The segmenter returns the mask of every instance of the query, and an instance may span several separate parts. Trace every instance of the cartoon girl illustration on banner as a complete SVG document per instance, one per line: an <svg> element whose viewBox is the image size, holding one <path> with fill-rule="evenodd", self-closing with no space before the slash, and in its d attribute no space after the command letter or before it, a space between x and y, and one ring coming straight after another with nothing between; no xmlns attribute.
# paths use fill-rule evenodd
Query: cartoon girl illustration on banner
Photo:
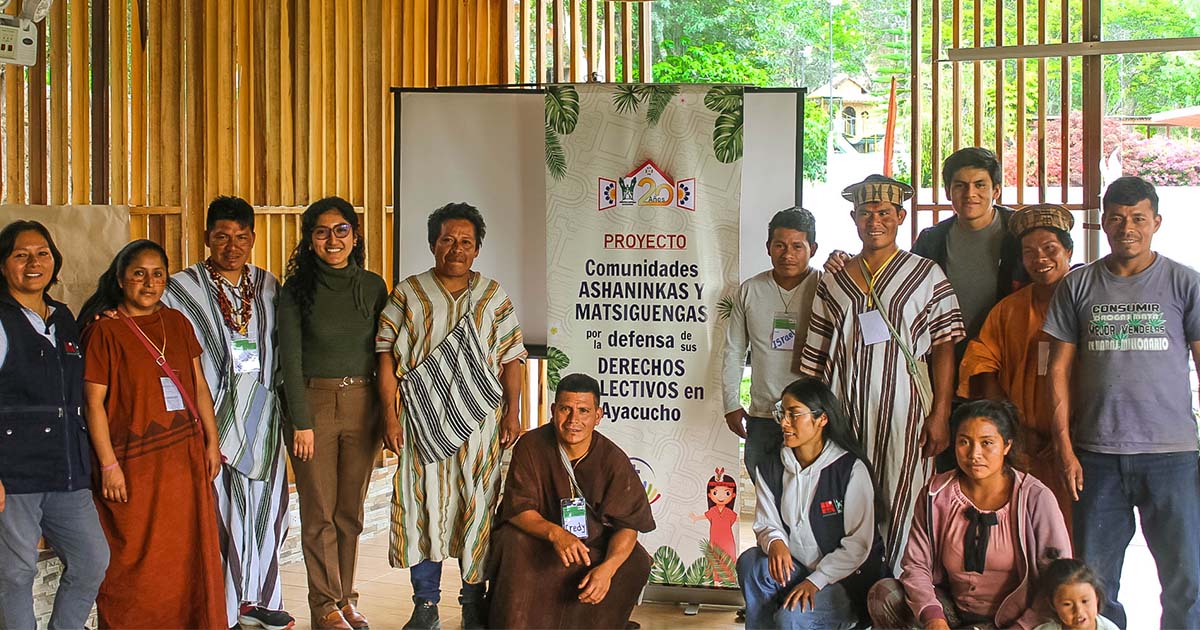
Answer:
<svg viewBox="0 0 1200 630"><path fill-rule="evenodd" d="M733 529L739 518L734 503L737 493L737 484L733 477L726 474L724 468L718 467L707 483L707 503L709 508L703 515L692 513L691 518L695 523L706 518L710 524L710 543L728 554L730 558L738 558Z"/></svg>

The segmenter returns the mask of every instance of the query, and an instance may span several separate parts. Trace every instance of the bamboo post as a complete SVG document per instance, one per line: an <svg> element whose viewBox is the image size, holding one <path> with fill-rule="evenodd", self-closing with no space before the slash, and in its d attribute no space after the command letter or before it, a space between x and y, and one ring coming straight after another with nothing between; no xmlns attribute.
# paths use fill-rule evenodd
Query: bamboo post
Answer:
<svg viewBox="0 0 1200 630"><path fill-rule="evenodd" d="M384 187L383 154L388 151L383 145L383 98L381 86L384 82L382 58L384 18L382 0L365 0L362 6L362 19L359 23L363 31L362 48L362 80L358 87L364 96L364 108L365 134L366 168L364 174L364 201L368 264L377 273L385 273L385 262L380 254L385 236L382 229L384 212Z"/></svg>
<svg viewBox="0 0 1200 630"><path fill-rule="evenodd" d="M184 47L183 84L187 86L183 111L184 121L183 197L181 220L181 230L183 235L181 267L204 258L203 236L205 229L206 180L205 176L206 120L205 47L206 35L204 5L197 2L188 2L183 4L182 29Z"/></svg>
<svg viewBox="0 0 1200 630"><path fill-rule="evenodd" d="M632 83L634 78L633 65L634 58L633 49L632 5L629 2L620 2L621 12L622 63L622 81L626 83Z"/></svg>
<svg viewBox="0 0 1200 630"><path fill-rule="evenodd" d="M90 181L90 103L88 83L88 0L71 0L69 13L71 46L70 57L71 126L70 131L71 198L73 204L85 204L89 203Z"/></svg>
<svg viewBox="0 0 1200 630"><path fill-rule="evenodd" d="M254 134L252 121L253 111L253 21L252 0L237 0L235 12L236 72L239 79L237 88L234 94L237 110L237 127L235 142L237 159L235 172L238 195L254 203L252 147Z"/></svg>
<svg viewBox="0 0 1200 630"><path fill-rule="evenodd" d="M254 0L252 7L252 57L249 75L250 93L252 97L250 125L251 131L251 187L253 198L252 204L269 204L267 189L267 139L267 86L274 82L277 86L278 76L272 77L267 70L266 29L266 6L264 0ZM271 109L277 107L277 101L270 104Z"/></svg>
<svg viewBox="0 0 1200 630"><path fill-rule="evenodd" d="M279 191L281 205L295 206L295 172L294 157L295 147L294 120L294 95L292 61L293 57L293 33L295 28L292 17L294 0L282 0L280 10L280 24L279 31L280 41L278 53L269 50L268 55L275 55L279 65L276 69L279 82L279 93L276 101L280 108L280 119L278 129L280 148L278 162L280 174Z"/></svg>
<svg viewBox="0 0 1200 630"><path fill-rule="evenodd" d="M110 201L109 187L110 147L108 126L109 122L108 82L109 78L109 37L108 28L109 12L108 8L109 0L91 0L89 23L91 30L91 66L89 70L91 98L91 123L90 127L91 139L91 202L95 204L106 204Z"/></svg>
<svg viewBox="0 0 1200 630"><path fill-rule="evenodd" d="M336 144L336 164L333 164L336 176L333 187L333 192L347 199L350 186L350 133L338 132L349 126L352 116L350 93L351 89L350 46L347 42L334 45L336 66L336 73L331 77L327 77L327 86L334 86L335 101L333 110L335 114L330 121L333 125L327 128L327 141ZM349 4L351 0L337 0L335 20L337 33L350 33L349 15L350 11Z"/></svg>
<svg viewBox="0 0 1200 630"><path fill-rule="evenodd" d="M287 157L283 155L283 136L291 137L289 133L283 133L283 111L290 98L283 100L283 83L285 75L281 70L284 33L286 29L286 10L280 0L265 0L265 42L259 47L264 49L265 75L261 77L260 83L265 83L266 90L264 130L265 134L265 197L267 205L276 206L281 204L282 190L282 167L290 161L290 144Z"/></svg>
<svg viewBox="0 0 1200 630"><path fill-rule="evenodd" d="M181 156L181 100L183 89L180 81L182 72L181 55L180 3L162 2L163 11L159 15L163 18L158 39L161 63L161 89L159 96L161 126L159 139L160 152L154 158L159 165L162 206L182 206L180 178Z"/></svg>
<svg viewBox="0 0 1200 630"><path fill-rule="evenodd" d="M147 193L146 204L153 206L163 206L161 179L164 166L164 147L162 139L163 111L162 103L163 69L166 64L163 52L163 29L165 25L164 13L168 3L147 2L147 10L149 29L146 67L148 72L146 113L147 117ZM150 218L152 231L161 221L161 215L155 215Z"/></svg>
<svg viewBox="0 0 1200 630"><path fill-rule="evenodd" d="M295 45L292 68L294 75L295 112L291 131L294 135L294 154L293 158L294 190L291 205L303 205L309 198L309 175L310 171L309 136L311 130L310 119L310 47L311 43L309 25L311 18L309 0L287 0L295 5L294 36ZM289 128L285 127L283 133L289 133Z"/></svg>
<svg viewBox="0 0 1200 630"><path fill-rule="evenodd" d="M25 155L24 138L26 130L25 121L24 95L25 71L24 66L8 65L4 78L5 106L5 124L8 131L5 149L5 202L11 204L25 204Z"/></svg>
<svg viewBox="0 0 1200 630"><path fill-rule="evenodd" d="M46 87L47 66L46 43L46 22L43 20L37 24L39 48L37 62L30 71L31 80L29 86L29 145L28 149L29 161L29 203L39 205L47 203L47 153L48 149L46 134L47 108Z"/></svg>
<svg viewBox="0 0 1200 630"><path fill-rule="evenodd" d="M68 107L68 38L67 24L68 20L67 1L61 0L52 4L49 16L50 60L51 83L50 88L50 177L51 189L50 204L61 205L68 203L69 176L68 157L69 138L68 133L69 112Z"/></svg>
<svg viewBox="0 0 1200 630"><path fill-rule="evenodd" d="M364 178L364 102L370 92L364 90L364 42L362 36L350 38L351 47L348 61L350 68L350 82L348 87L349 101L349 117L342 120L348 124L343 127L342 133L349 132L349 188L346 192L354 206L363 205ZM353 0L349 3L350 11L348 16L351 31L364 32L363 9L363 0ZM373 26L381 26L377 21ZM378 50L372 52L378 54Z"/></svg>
<svg viewBox="0 0 1200 630"><path fill-rule="evenodd" d="M128 188L127 184L128 170L126 126L127 115L127 72L126 3L119 0L110 3L109 20L109 31L111 39L110 74L109 82L110 150L109 156L111 185L110 190L112 204L126 204L128 199Z"/></svg>
<svg viewBox="0 0 1200 630"><path fill-rule="evenodd" d="M236 70L234 52L235 38L229 35L234 32L235 8L230 0L216 0L218 7L217 17L218 31L224 35L218 39L217 70L218 75L217 84L217 142L218 148L217 161L213 168L219 172L219 182L220 194L235 194L235 173L237 161L236 106L233 83Z"/></svg>
<svg viewBox="0 0 1200 630"><path fill-rule="evenodd" d="M147 116L147 71L145 62L148 42L144 39L140 24L145 19L138 2L131 2L130 70L130 185L129 204L137 206L147 205L147 159L148 155Z"/></svg>

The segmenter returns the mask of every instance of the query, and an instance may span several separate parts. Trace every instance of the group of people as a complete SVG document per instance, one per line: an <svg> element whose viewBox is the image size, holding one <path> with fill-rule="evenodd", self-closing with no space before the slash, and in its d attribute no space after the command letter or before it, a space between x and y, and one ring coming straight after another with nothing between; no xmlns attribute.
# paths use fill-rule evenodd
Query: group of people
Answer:
<svg viewBox="0 0 1200 630"><path fill-rule="evenodd" d="M913 190L900 182L875 174L843 191L863 247L858 255L833 251L821 272L809 265L817 246L815 218L802 207L781 211L769 222L766 248L773 267L743 282L728 321L724 367L725 421L745 442L745 461L756 487L755 546L741 555L738 567L748 627L834 628L869 622L881 628L1125 628L1127 618L1118 598L1124 552L1134 533L1134 508L1159 570L1163 628L1200 628L1200 448L1189 379L1189 359L1200 364L1200 274L1152 250L1152 238L1162 224L1155 187L1139 177L1119 177L1104 193L1101 224L1112 253L1072 271L1072 215L1063 205L1037 204L1016 211L997 205L1003 184L997 156L984 148L965 148L948 157L941 173L955 215L921 232L909 253L895 242ZM748 350L751 365L750 406L744 408L738 395Z"/></svg>
<svg viewBox="0 0 1200 630"><path fill-rule="evenodd" d="M283 607L279 553L289 525L285 450L294 470L308 588L308 606L313 628L367 629L369 622L357 608L355 574L367 487L382 445L398 454L391 514L391 562L411 570L415 602L408 628L437 628L442 560L460 559L464 627L484 627L489 621L483 584L497 573L523 583L534 568L521 553L490 554L492 535L542 541L547 555L561 548L564 568L591 567L561 603L562 620L629 617L626 572L649 572L649 557L636 545L636 532L654 529L644 494L627 491L636 474L613 466L615 445L590 437L601 412L594 380L559 388L582 393L554 408L574 469L570 486L588 500L584 532L566 541L540 484L563 482L545 475L536 462L557 433L532 434L517 452L504 504L497 513L502 451L517 442L524 347L513 305L498 283L472 270L487 228L477 208L456 202L435 210L427 220L433 268L400 282L390 294L382 278L366 270L358 216L347 201L334 197L314 202L301 216L301 237L289 261L284 284L248 262L255 240L253 208L241 198L219 197L208 206L205 260L170 276L166 251L150 240L136 240L120 250L77 317L48 294L65 262L49 231L37 221L15 221L0 233L0 628L34 628L33 589L41 537L65 564L49 624L53 628L84 628L95 602L99 627L289 628L295 620ZM502 625L552 623L519 602L530 593L493 579L490 613Z"/></svg>
<svg viewBox="0 0 1200 630"><path fill-rule="evenodd" d="M442 562L459 559L463 627L624 627L650 572L650 559L636 539L656 526L636 472L621 449L595 431L603 415L599 384L585 373L565 376L556 388L551 423L518 439L524 346L514 306L499 283L472 270L487 230L478 208L450 203L428 216L431 270L405 278L389 292L382 278L366 270L359 220L351 204L333 196L307 207L283 283L248 262L255 239L253 209L242 199L220 196L207 210L205 260L170 276L166 251L150 240L133 241L119 252L77 317L48 295L64 264L50 232L37 221L14 221L0 233L0 626L32 628L38 539L44 537L65 564L50 627L82 628L95 601L101 627L288 628L295 620L283 609L278 552L288 531L287 451L295 474L312 627L367 629L354 584L366 492L381 446L398 454L391 505L390 562L410 570L414 608L405 628L438 628ZM985 148L953 153L942 169L954 216L922 232L909 253L895 242L913 189L877 174L844 190L863 248L857 256L833 251L822 273L809 264L817 249L816 218L800 207L778 212L767 227L772 268L743 282L728 316L723 373L726 423L745 440L745 460L756 487L755 545L736 562L748 627L1007 628L1124 628L1118 593L1124 551L1134 532L1134 507L1160 572L1164 628L1200 628L1200 464L1187 361L1200 361L1200 275L1150 248L1162 220L1154 187L1135 176L1116 179L1104 194L1102 224L1113 253L1071 272L1073 216L1062 206L1000 207L1001 165ZM752 370L749 409L738 398L748 350ZM508 474L501 493L501 452L515 445Z"/></svg>

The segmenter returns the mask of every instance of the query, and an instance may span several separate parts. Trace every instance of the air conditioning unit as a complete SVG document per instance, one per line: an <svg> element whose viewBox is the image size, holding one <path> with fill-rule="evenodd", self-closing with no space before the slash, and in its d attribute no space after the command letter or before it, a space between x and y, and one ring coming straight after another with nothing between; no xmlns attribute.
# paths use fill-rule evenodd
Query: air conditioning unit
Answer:
<svg viewBox="0 0 1200 630"><path fill-rule="evenodd" d="M0 64L13 64L31 67L37 63L40 44L35 23L45 18L53 0L26 0L18 16L0 15ZM5 10L12 0L0 0L0 11Z"/></svg>

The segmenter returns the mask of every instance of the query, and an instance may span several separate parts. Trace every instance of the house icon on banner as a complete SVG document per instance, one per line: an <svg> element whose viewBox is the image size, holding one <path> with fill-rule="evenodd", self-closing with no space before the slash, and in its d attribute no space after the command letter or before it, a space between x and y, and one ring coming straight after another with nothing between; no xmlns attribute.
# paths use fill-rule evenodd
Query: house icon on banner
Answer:
<svg viewBox="0 0 1200 630"><path fill-rule="evenodd" d="M676 182L651 160L646 160L643 164L617 180L598 178L598 210L602 211L618 207L673 207L695 212L696 182L695 178L687 178Z"/></svg>

